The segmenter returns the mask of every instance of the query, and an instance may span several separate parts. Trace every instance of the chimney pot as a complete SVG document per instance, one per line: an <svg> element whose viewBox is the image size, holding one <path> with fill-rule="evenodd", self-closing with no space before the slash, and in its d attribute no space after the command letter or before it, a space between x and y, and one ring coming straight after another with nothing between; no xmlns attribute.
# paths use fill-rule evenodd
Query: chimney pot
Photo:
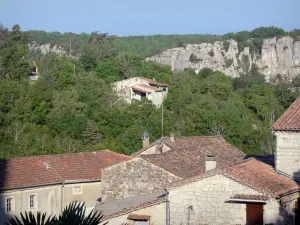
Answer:
<svg viewBox="0 0 300 225"><path fill-rule="evenodd" d="M205 163L205 171L207 171L212 170L216 168L216 158L212 155L207 155Z"/></svg>

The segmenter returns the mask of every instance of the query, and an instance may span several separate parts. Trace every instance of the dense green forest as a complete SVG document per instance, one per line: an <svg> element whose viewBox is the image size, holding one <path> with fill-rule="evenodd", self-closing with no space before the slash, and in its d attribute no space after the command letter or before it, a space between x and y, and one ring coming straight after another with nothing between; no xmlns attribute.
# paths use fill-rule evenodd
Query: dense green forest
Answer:
<svg viewBox="0 0 300 225"><path fill-rule="evenodd" d="M118 101L110 85L111 82L134 76L142 76L169 83L169 94L164 106L164 135L168 135L172 132L176 135L222 135L229 141L247 153L268 154L272 152L273 139L270 130L272 123L277 119L299 94L291 88L300 86L300 77L295 78L291 84L280 83L275 86L264 82L264 77L253 68L250 72L233 79L220 72L204 68L198 75L192 70L173 73L170 67L144 61L142 52L157 51L152 44L162 39L160 48L171 44L178 45L180 41L203 41L205 36L153 36L152 42L143 49L143 44L148 37L122 38L116 41L116 37L95 32L90 35L83 34L78 46L81 50L80 57L59 56L52 53L44 55L29 51L28 44L31 40L30 32L22 32L20 26L16 25L10 30L0 26L0 158L21 156L107 149L128 154L135 152L142 146L141 133L147 131L152 142L161 136L161 109L153 106L147 102L137 102L126 104ZM33 71L32 60L36 61L41 74L39 80L29 82L28 75ZM69 41L67 34L57 34L58 38L53 39L53 44ZM55 33L44 33L46 43ZM124 45L122 49L116 46L119 40L119 46ZM216 39L221 37L211 36Z"/></svg>

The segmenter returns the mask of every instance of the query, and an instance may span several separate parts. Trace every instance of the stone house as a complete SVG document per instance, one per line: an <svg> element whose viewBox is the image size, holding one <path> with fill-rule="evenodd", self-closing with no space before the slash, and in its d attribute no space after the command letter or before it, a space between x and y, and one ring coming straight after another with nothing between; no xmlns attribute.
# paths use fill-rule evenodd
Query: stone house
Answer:
<svg viewBox="0 0 300 225"><path fill-rule="evenodd" d="M109 221L109 224L114 225L125 223L133 224L138 221L139 223L160 225L165 224L173 225L180 224L245 224L249 225L264 224L297 224L295 221L295 205L299 203L299 185L293 180L279 174L269 165L253 158L250 158L231 166L221 169L212 170L201 175L191 177L174 182L165 186L161 191L145 195L96 203L96 210L103 211L105 217L105 221Z"/></svg>
<svg viewBox="0 0 300 225"><path fill-rule="evenodd" d="M146 99L152 102L155 106L160 107L167 96L168 90L168 84L164 83L161 83L154 80L142 77L133 77L125 80L119 81L112 84L113 87L119 97L124 100L128 103L130 103L134 100L141 100Z"/></svg>
<svg viewBox="0 0 300 225"><path fill-rule="evenodd" d="M216 137L163 138L143 148L135 154L136 158L114 165L103 170L103 196L115 198L110 204L115 204L119 206L112 212L105 212L105 219L112 225L128 222L132 224L137 222L147 224L165 224L169 225L178 224L245 224L249 225L262 224L272 224L276 225L291 224L300 224L299 206L300 192L299 180L300 162L300 134L300 99L299 97L272 127L275 138L275 157L245 157L222 138ZM120 179L122 190L116 185L109 186L105 183L107 178L112 179L112 184L117 184L115 180ZM107 201L99 202L96 207L100 211L110 202L108 197ZM130 199L137 204L129 207L125 202ZM157 191L166 194L154 195L149 199L151 192L157 193ZM155 202L155 207L150 203ZM148 199L144 203L142 199ZM123 181L120 175L125 178Z"/></svg>
<svg viewBox="0 0 300 225"><path fill-rule="evenodd" d="M293 177L300 180L300 96L288 109L274 124L272 128L274 134L276 138L275 153L276 153L275 158L275 167L276 171L290 177Z"/></svg>
<svg viewBox="0 0 300 225"><path fill-rule="evenodd" d="M58 215L70 202L74 201L85 202L88 211L92 210L101 194L102 187L101 182L101 170L108 166L131 159L131 157L113 152L108 150L101 150L103 151L76 153L72 153L56 155L47 155L35 156L7 159L0 160L0 198L1 202L0 215L0 224L4 224L4 220L15 215L20 215L20 212L29 211L38 211L45 212L49 215Z"/></svg>
<svg viewBox="0 0 300 225"><path fill-rule="evenodd" d="M220 136L208 136L206 137L177 137L171 138L172 142L170 142L170 138L164 138L164 142L160 143L155 142L158 146L163 144L163 149L169 149L155 154L146 154L156 149L156 145L149 145L149 148L139 152L134 158L103 169L102 172L103 202L109 199L120 199L144 195L161 190L163 186L173 182L204 173L209 170L217 168L224 168L241 161L245 158L245 154L241 151L233 146Z"/></svg>

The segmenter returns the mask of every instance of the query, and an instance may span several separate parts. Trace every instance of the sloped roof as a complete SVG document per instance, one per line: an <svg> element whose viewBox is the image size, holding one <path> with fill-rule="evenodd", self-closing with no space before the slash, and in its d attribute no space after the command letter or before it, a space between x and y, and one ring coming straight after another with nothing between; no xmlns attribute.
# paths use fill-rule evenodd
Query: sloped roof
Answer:
<svg viewBox="0 0 300 225"><path fill-rule="evenodd" d="M131 157L107 150L103 150L101 151L92 152L72 153L53 155L47 155L24 157L18 158L4 159L0 160L0 178L1 184L0 186L2 190L22 188L35 186L46 185L71 181L91 181L100 180L101 176L101 169L117 163L131 159Z"/></svg>
<svg viewBox="0 0 300 225"><path fill-rule="evenodd" d="M223 175L242 184L254 189L269 196L276 197L295 191L300 191L300 185L295 181L279 174L271 166L252 158L250 158L230 167L224 168L223 170L219 170L213 171L200 175L178 181L171 184L166 188L170 189L180 187L190 183L198 181L214 175L219 174ZM239 193L242 195L245 193Z"/></svg>
<svg viewBox="0 0 300 225"><path fill-rule="evenodd" d="M154 80L148 78L142 77L136 77L142 79L149 83L150 84L157 86L163 86L167 87L168 85L169 84L165 83L158 82Z"/></svg>
<svg viewBox="0 0 300 225"><path fill-rule="evenodd" d="M243 160L246 155L241 151L229 143L223 138L220 136L216 136L214 137L187 137L175 138L174 142L169 143L172 147L176 146L178 148L160 154L140 155L141 158L145 159L171 173L182 178L193 177L193 176L201 174L205 172L205 163L207 155L212 155L216 160L217 168L222 168L230 166L239 162ZM171 140L166 140L167 143Z"/></svg>
<svg viewBox="0 0 300 225"><path fill-rule="evenodd" d="M152 86L144 84L138 84L131 87L131 88L136 91L143 93L149 93L155 91L160 90L159 88Z"/></svg>
<svg viewBox="0 0 300 225"><path fill-rule="evenodd" d="M104 202L98 202L95 207L95 208L98 212L102 212L105 220L135 211L142 208L148 207L152 205L158 204L165 201L165 192L163 191L159 191L161 192L156 192L145 195L122 199L115 200L111 200Z"/></svg>
<svg viewBox="0 0 300 225"><path fill-rule="evenodd" d="M300 186L293 180L284 176L280 175L275 171L273 167L255 159L252 158L242 163L224 169L224 172L249 185L254 188L262 191L274 197L287 193L292 191L299 190Z"/></svg>
<svg viewBox="0 0 300 225"><path fill-rule="evenodd" d="M274 124L272 127L273 130L293 131L300 131L300 97L298 97L294 102L285 112Z"/></svg>

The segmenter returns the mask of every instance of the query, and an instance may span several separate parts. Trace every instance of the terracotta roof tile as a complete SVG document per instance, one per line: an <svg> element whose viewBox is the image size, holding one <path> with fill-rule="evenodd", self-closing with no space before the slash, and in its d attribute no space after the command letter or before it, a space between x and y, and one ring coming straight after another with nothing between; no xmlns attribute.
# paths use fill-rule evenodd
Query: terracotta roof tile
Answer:
<svg viewBox="0 0 300 225"><path fill-rule="evenodd" d="M147 221L152 217L148 215L131 214L127 217L127 219L132 220Z"/></svg>
<svg viewBox="0 0 300 225"><path fill-rule="evenodd" d="M166 83L161 83L151 79L143 77L136 77L142 79L149 83L150 84L160 86L166 86L167 88L168 84Z"/></svg>
<svg viewBox="0 0 300 225"><path fill-rule="evenodd" d="M156 165L170 172L175 175L183 178L192 177L201 174L205 172L205 162L207 155L213 155L216 160L217 168L224 168L232 165L243 160L246 155L241 151L229 143L223 138L220 136L216 136L214 137L185 137L175 138L174 142L170 142L170 140L166 140L172 147L174 149L160 154L140 155L143 159L147 160ZM174 147L178 147L175 150Z"/></svg>
<svg viewBox="0 0 300 225"><path fill-rule="evenodd" d="M132 86L132 89L139 92L143 93L147 93L152 92L157 90L161 90L159 88L148 85L142 84L139 84Z"/></svg>
<svg viewBox="0 0 300 225"><path fill-rule="evenodd" d="M286 111L274 124L272 128L275 130L296 131L300 131L300 98L299 96L294 102Z"/></svg>
<svg viewBox="0 0 300 225"><path fill-rule="evenodd" d="M292 191L299 190L299 185L293 180L278 174L271 166L252 158L244 161L245 162L224 169L225 174L229 174L231 176L235 178L239 181L243 182L256 189L275 197Z"/></svg>
<svg viewBox="0 0 300 225"><path fill-rule="evenodd" d="M0 185L2 189L12 189L58 183L69 181L84 181L99 180L101 177L101 169L117 163L131 159L131 157L107 150L101 150L103 151L76 153L72 153L56 155L47 155L24 157L18 158L4 159L0 160L0 179L2 184Z"/></svg>
<svg viewBox="0 0 300 225"><path fill-rule="evenodd" d="M268 196L258 195L254 195L240 194L236 194L238 195L234 195L231 199L249 200L257 200L262 201L266 201L270 198Z"/></svg>

